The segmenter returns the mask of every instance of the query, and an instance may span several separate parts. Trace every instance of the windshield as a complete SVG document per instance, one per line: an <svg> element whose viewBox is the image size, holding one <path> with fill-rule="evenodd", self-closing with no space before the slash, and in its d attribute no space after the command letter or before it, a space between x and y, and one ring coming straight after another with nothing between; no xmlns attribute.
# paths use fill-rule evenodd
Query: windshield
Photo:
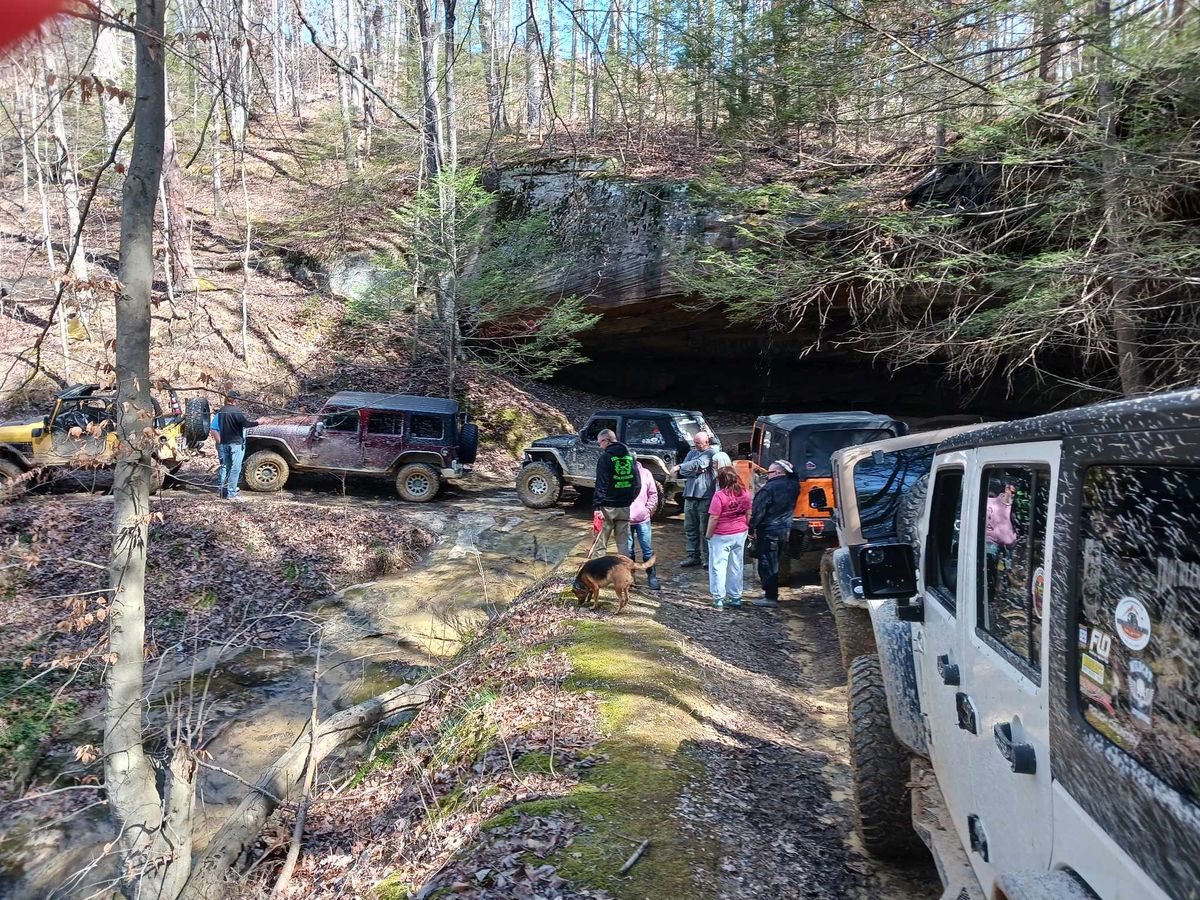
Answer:
<svg viewBox="0 0 1200 900"><path fill-rule="evenodd" d="M897 537L897 517L903 497L918 479L929 472L936 445L930 444L890 452L878 451L856 463L853 474L855 493L863 536L868 542Z"/></svg>

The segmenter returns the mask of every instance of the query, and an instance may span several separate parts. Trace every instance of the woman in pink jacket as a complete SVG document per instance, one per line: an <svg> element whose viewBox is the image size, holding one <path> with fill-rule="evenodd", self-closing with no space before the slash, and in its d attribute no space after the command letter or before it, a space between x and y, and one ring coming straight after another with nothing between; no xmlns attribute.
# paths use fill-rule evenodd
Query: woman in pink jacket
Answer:
<svg viewBox="0 0 1200 900"><path fill-rule="evenodd" d="M643 562L653 557L651 517L658 504L660 488L654 478L638 461L637 465L641 486L640 493L630 507L630 538L629 545L626 549L629 557L635 559L635 543L641 545ZM651 567L647 572L647 585L652 590L661 590L661 585L656 576L656 567Z"/></svg>

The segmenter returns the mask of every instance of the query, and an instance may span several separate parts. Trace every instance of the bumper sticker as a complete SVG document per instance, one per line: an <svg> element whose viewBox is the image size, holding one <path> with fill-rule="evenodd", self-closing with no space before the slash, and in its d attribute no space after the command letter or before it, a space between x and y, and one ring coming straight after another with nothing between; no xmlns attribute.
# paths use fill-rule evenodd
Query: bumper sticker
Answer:
<svg viewBox="0 0 1200 900"><path fill-rule="evenodd" d="M1154 696L1155 692L1153 671L1141 660L1135 659L1130 661L1128 677L1129 683L1131 711L1134 717L1147 725L1151 724L1151 715Z"/></svg>

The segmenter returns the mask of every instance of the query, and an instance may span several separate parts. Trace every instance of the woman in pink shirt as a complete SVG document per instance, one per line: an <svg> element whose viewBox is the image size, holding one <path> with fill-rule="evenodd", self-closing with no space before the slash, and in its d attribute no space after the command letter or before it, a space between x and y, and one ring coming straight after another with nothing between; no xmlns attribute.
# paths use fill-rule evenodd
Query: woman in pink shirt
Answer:
<svg viewBox="0 0 1200 900"><path fill-rule="evenodd" d="M742 602L743 580L743 558L752 503L750 495L732 465L720 468L717 477L718 489L710 502L707 534L709 553L709 579L710 591L716 608L721 609L727 603L732 608L739 608Z"/></svg>

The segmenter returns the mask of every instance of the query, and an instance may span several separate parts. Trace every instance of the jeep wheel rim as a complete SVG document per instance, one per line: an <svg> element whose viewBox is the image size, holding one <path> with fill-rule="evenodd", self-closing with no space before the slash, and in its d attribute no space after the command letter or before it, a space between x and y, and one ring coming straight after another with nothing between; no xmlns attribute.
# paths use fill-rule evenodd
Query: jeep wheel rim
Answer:
<svg viewBox="0 0 1200 900"><path fill-rule="evenodd" d="M279 469L274 463L268 462L258 464L254 471L254 478L257 484L264 487L272 487L277 483L280 474Z"/></svg>
<svg viewBox="0 0 1200 900"><path fill-rule="evenodd" d="M431 491L431 479L426 475L418 473L414 473L409 475L405 481L405 487L410 494L415 497L424 497Z"/></svg>
<svg viewBox="0 0 1200 900"><path fill-rule="evenodd" d="M534 495L545 495L549 490L549 483L546 477L540 474L534 474L527 479L527 487L530 493Z"/></svg>

